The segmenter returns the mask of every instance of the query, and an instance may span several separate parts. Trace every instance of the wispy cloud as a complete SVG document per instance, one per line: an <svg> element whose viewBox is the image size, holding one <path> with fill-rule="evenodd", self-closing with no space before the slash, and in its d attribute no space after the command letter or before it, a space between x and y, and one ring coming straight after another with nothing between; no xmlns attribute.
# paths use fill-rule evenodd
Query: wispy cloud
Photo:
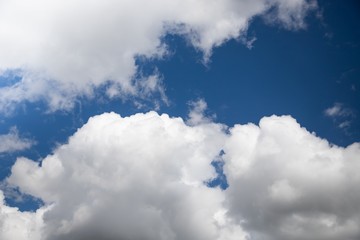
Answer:
<svg viewBox="0 0 360 240"><path fill-rule="evenodd" d="M324 114L328 117L332 118L339 128L347 130L350 127L353 120L356 116L355 112L350 108L344 106L344 104L340 103L333 103L335 104L331 107L327 108L324 112Z"/></svg>
<svg viewBox="0 0 360 240"><path fill-rule="evenodd" d="M188 115L187 123L190 125L197 125L201 123L206 123L210 122L216 117L215 115L211 116L208 116L208 114L206 114L207 108L207 104L205 100L201 98L200 99L193 101L188 102L189 107L190 109Z"/></svg>
<svg viewBox="0 0 360 240"><path fill-rule="evenodd" d="M345 108L343 104L339 103L335 103L332 107L327 108L325 111L325 115L331 117L345 117L353 115L352 111L348 108Z"/></svg>
<svg viewBox="0 0 360 240"><path fill-rule="evenodd" d="M35 141L30 139L20 137L18 131L16 127L12 127L9 132L8 134L0 135L0 153L8 153L25 150L31 148L35 143Z"/></svg>

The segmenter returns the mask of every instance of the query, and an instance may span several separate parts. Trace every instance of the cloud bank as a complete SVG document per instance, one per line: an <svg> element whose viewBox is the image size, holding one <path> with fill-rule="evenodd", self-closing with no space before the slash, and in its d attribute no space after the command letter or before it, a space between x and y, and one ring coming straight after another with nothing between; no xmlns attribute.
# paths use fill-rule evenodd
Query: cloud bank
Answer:
<svg viewBox="0 0 360 240"><path fill-rule="evenodd" d="M213 48L219 46L230 39L245 38L247 29L253 17L262 16L269 23L278 25L288 29L305 28L305 18L309 11L316 8L316 1L310 0L202 0L157 0L149 2L145 0L95 1L75 0L71 1L19 0L5 0L0 2L0 75L17 75L18 81L0 85L0 111L5 112L10 111L20 103L27 102L46 101L50 111L72 108L76 99L83 97L93 97L96 89L104 87L109 98L120 97L125 99L131 96L142 98L151 98L152 94L159 93L165 102L164 88L158 73L154 72L152 76L144 76L138 69L136 62L137 57L152 58L161 58L167 54L168 48L161 39L168 34L177 34L185 37L192 46L203 53L205 59L210 57Z"/></svg>
<svg viewBox="0 0 360 240"><path fill-rule="evenodd" d="M0 238L6 240L49 240L72 239L185 240L192 239L215 240L264 239L268 240L297 239L360 239L360 195L357 190L360 183L360 143L355 143L345 148L334 146L304 129L290 116L274 116L262 118L258 126L253 124L237 125L231 128L208 120L200 121L197 114L195 121L188 125L181 119L151 112L124 117L112 112L93 117L69 139L68 143L61 146L39 164L29 159L21 158L17 160L7 181L11 185L19 187L22 192L41 198L46 204L36 212L21 212L4 204L0 205ZM229 186L226 190L207 187L206 182L216 177L216 173L210 162L222 159Z"/></svg>

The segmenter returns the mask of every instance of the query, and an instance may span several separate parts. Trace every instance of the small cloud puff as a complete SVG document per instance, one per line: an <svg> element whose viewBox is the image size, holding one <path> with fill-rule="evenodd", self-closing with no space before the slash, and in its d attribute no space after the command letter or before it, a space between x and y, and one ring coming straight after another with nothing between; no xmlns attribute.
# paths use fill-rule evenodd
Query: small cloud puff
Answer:
<svg viewBox="0 0 360 240"><path fill-rule="evenodd" d="M333 117L345 117L353 115L352 111L349 109L344 107L344 105L340 103L336 103L331 107L327 108L324 112L326 116Z"/></svg>
<svg viewBox="0 0 360 240"><path fill-rule="evenodd" d="M356 116L355 112L350 108L345 107L344 104L336 102L332 107L327 108L324 112L325 116L332 118L339 128L342 129L346 130L351 127L352 122Z"/></svg>

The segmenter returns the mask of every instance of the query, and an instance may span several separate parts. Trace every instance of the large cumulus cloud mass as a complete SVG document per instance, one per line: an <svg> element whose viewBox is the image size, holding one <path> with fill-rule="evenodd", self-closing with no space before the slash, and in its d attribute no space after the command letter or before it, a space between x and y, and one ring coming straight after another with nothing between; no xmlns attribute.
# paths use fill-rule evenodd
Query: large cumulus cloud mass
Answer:
<svg viewBox="0 0 360 240"><path fill-rule="evenodd" d="M109 98L119 97L123 98L132 97L147 99L155 94L160 95L161 100L167 101L159 73L147 74L140 73L135 60L140 57L148 59L161 58L167 55L169 49L162 40L167 34L175 34L185 37L191 46L202 52L205 60L211 55L212 49L230 39L245 39L249 22L256 16L264 16L267 22L289 29L305 28L305 18L310 10L316 8L316 2L312 0L173 0L114 0L100 1L78 0L1 0L0 5L0 75L10 80L1 84L0 93L0 112L7 112L24 102L46 101L50 111L72 108L75 100L81 97L93 97L96 89L104 87Z"/></svg>
<svg viewBox="0 0 360 240"><path fill-rule="evenodd" d="M42 199L46 204L35 212L22 212L5 204L1 193L0 214L0 238L6 240L115 239L138 240L220 240L263 239L267 240L316 239L343 239L354 240L360 238L360 195L358 189L360 182L360 145L356 143L345 148L334 146L304 129L291 116L274 116L262 118L258 126L253 124L237 125L231 128L211 121L184 121L180 118L172 118L165 114L161 115L154 112L124 117L112 112L93 117L69 139L68 143L60 146L40 164L29 159L18 158L6 183L18 187L23 192ZM212 161L225 161L224 169L229 185L226 190L208 187L206 183L217 176L211 164Z"/></svg>

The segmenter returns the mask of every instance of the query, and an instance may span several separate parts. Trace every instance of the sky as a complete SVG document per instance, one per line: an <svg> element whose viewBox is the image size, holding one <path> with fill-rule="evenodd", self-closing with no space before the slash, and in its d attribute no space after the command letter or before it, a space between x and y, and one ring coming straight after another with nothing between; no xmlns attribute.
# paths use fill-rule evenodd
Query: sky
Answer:
<svg viewBox="0 0 360 240"><path fill-rule="evenodd" d="M354 0L338 1L310 0L133 0L86 1L0 0L0 240L81 240L86 239L125 240L344 240L360 239L360 175L357 170L360 166L360 4Z"/></svg>

